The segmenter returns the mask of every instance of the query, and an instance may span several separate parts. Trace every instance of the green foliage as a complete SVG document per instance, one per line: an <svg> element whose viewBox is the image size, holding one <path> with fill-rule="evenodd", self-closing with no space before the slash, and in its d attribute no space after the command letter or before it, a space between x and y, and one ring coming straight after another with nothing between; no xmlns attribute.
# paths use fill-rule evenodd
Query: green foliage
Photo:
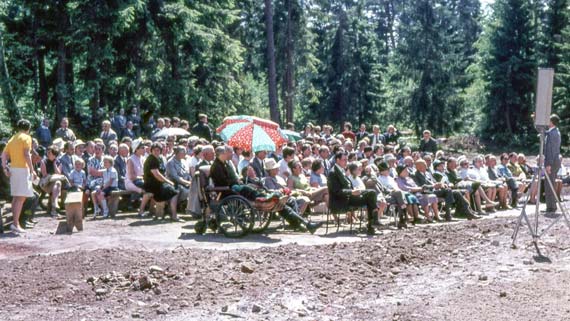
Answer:
<svg viewBox="0 0 570 321"><path fill-rule="evenodd" d="M291 114L298 128L307 121L337 125L345 122L387 125L394 124L399 128L420 131L427 127L438 135L458 133L479 133L496 144L536 141L531 119L536 67L546 65L556 68L553 108L565 119L570 116L570 32L567 0L496 0L487 16L483 17L479 0L272 0L277 87L282 119ZM8 129L7 122L14 121L14 113L4 112L12 106L37 123L44 114L56 121L65 115L88 136L95 134L105 111L138 107L155 115L179 116L193 121L198 112L207 112L214 124L226 116L237 113L269 117L264 0L197 0L65 0L59 1L11 0L0 2L0 30L5 47L5 62L14 104L6 88L0 94L0 132Z"/></svg>
<svg viewBox="0 0 570 321"><path fill-rule="evenodd" d="M533 94L535 87L536 68L537 66L535 49L536 45L536 33L531 18L531 8L528 0L498 0L494 5L493 15L484 33L487 38L483 43L481 64L483 81L485 81L486 102L483 109L486 118L484 122L483 135L498 145L533 141L531 132L534 132L531 116L533 108Z"/></svg>
<svg viewBox="0 0 570 321"><path fill-rule="evenodd" d="M570 125L566 120L570 119L570 25L569 12L567 6L559 13L553 17L558 18L551 22L555 25L551 28L562 27L559 34L554 34L552 38L551 45L555 47L548 52L557 54L552 59L556 64L550 66L555 66L555 77L553 93L553 111L558 113L563 121L560 126L563 143L567 144L569 136L568 136ZM560 2L566 3L565 0Z"/></svg>

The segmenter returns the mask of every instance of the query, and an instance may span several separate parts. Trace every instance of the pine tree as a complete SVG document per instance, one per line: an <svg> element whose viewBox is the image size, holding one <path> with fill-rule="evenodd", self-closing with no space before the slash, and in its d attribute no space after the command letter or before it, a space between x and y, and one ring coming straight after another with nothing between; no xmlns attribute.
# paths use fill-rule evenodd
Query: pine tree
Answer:
<svg viewBox="0 0 570 321"><path fill-rule="evenodd" d="M570 24L565 24L561 30L556 43L554 43L555 48L551 52L556 52L556 57L551 60L556 62L555 71L555 78L553 92L552 108L554 112L558 113L560 117L564 120L570 119ZM570 129L570 125L567 121L563 121L560 125L564 145L568 142L568 130ZM565 7L561 12L560 16L567 21L570 13L569 9Z"/></svg>
<svg viewBox="0 0 570 321"><path fill-rule="evenodd" d="M499 0L493 5L494 10L492 19L484 32L488 38L487 46L484 50L482 62L483 77L486 82L485 89L488 94L486 104L483 109L486 118L483 134L498 144L505 143L528 142L528 135L532 133L532 124L531 115L533 108L533 94L535 87L536 68L537 66L535 54L536 42L536 31L532 23L530 5L527 0Z"/></svg>

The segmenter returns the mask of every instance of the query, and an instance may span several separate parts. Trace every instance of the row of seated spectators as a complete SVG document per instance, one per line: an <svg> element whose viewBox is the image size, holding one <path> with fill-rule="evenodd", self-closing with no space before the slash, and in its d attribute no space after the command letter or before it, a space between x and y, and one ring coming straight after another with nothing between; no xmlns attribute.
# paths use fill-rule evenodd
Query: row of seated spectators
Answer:
<svg viewBox="0 0 570 321"><path fill-rule="evenodd" d="M373 234L373 225L381 224L380 219L389 206L395 206L400 218L399 227L424 221L451 220L453 211L470 219L475 219L490 212L516 207L520 195L530 189L532 202L536 202L536 187L529 184L534 169L527 164L524 155L504 154L497 159L494 155L477 156L467 160L466 156L450 157L438 150L437 142L428 130L424 131L417 152L399 144L400 132L391 124L383 134L375 124L369 134L363 124L355 132L347 122L340 134L334 134L332 126L315 126L308 124L300 134L302 139L279 147L273 152L260 151L252 153L211 140L212 132L205 115L201 115L194 128L199 136L177 139L173 137L157 141L134 139L128 134L118 141L116 134L109 137L110 121L103 121L101 137L85 142L76 138L64 119L58 138L50 143L42 154L40 144L35 140L33 160L41 179L38 185L50 198L52 216L56 215L62 191L82 191L93 203L93 215L107 217L109 213L107 199L114 190L125 190L141 197L139 215L144 217L151 195L158 202L168 201L172 219L178 221L177 210L182 209L188 212L199 213L196 191L192 192L192 176L197 169L212 166L211 175L216 185L224 186L247 185L266 190L291 194L291 201L283 215L292 224L303 225L312 231L317 228L302 217L312 204L324 204L332 209L350 212L352 204L366 205L368 212L368 231ZM159 119L161 129L167 126ZM562 185L557 181L558 192ZM349 215L348 220L357 219Z"/></svg>

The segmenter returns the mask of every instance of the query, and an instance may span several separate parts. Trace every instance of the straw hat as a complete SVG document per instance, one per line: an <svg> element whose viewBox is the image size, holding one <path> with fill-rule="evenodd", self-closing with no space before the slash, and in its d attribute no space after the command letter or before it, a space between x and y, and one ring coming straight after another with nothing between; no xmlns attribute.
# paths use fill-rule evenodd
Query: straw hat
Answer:
<svg viewBox="0 0 570 321"><path fill-rule="evenodd" d="M264 161L264 166L265 170L269 171L270 170L276 169L280 167L278 163L272 158L266 158Z"/></svg>

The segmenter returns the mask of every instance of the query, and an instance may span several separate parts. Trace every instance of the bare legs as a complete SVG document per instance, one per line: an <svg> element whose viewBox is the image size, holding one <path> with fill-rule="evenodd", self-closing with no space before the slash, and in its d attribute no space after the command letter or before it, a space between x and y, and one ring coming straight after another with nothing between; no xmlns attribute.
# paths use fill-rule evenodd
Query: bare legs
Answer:
<svg viewBox="0 0 570 321"><path fill-rule="evenodd" d="M20 229L19 216L20 218L22 208L24 203L26 199L26 197L18 196L14 196L12 200L12 206L13 224L16 228Z"/></svg>

